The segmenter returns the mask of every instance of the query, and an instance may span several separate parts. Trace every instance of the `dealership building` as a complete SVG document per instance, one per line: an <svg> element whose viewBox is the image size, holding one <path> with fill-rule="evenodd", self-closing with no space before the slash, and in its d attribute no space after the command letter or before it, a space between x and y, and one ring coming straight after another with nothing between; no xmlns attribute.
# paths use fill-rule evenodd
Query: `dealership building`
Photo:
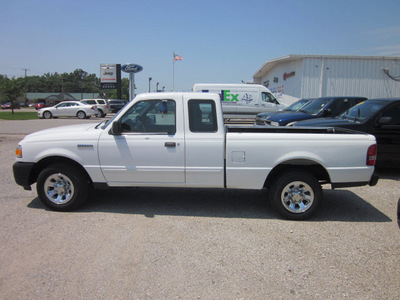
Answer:
<svg viewBox="0 0 400 300"><path fill-rule="evenodd" d="M253 76L253 83L262 84L271 90L278 98L283 95L287 95L297 98L311 98L329 96L364 96L368 98L381 98L400 97L400 56L349 56L327 55L290 55L266 61L263 65Z"/></svg>

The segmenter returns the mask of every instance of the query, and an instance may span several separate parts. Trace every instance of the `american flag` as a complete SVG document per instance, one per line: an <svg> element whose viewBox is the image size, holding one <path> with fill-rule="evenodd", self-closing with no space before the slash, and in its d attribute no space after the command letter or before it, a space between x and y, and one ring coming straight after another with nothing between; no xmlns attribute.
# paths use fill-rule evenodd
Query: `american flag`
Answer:
<svg viewBox="0 0 400 300"><path fill-rule="evenodd" d="M179 60L182 61L182 57L179 55L175 53L173 53L173 60L175 61Z"/></svg>

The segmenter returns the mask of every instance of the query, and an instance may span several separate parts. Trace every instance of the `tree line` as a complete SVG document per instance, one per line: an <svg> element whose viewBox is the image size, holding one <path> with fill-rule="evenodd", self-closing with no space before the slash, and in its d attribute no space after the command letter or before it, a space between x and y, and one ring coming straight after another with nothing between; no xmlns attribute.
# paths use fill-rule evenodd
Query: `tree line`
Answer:
<svg viewBox="0 0 400 300"><path fill-rule="evenodd" d="M31 92L58 93L62 92L67 93L99 93L105 98L116 98L117 93L116 90L102 90L101 87L100 80L95 73L91 74L81 69L77 69L70 73L47 73L40 76L30 76L15 78L16 77L9 78L3 75L0 75L0 98L1 102L15 101L15 99L22 96L26 93ZM128 100L129 94L129 80L126 78L122 78L122 98Z"/></svg>

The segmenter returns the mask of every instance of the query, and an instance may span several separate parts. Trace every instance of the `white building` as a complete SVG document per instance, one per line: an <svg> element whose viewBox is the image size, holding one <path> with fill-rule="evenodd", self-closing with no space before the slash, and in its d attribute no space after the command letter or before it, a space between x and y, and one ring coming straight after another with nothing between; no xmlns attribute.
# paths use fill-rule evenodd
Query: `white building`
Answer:
<svg viewBox="0 0 400 300"><path fill-rule="evenodd" d="M348 56L326 55L289 55L265 62L263 66L253 75L253 83L263 84L279 97L282 94L289 95L298 98L311 98L327 96L364 96L368 98L377 98L400 97L400 57L370 56Z"/></svg>

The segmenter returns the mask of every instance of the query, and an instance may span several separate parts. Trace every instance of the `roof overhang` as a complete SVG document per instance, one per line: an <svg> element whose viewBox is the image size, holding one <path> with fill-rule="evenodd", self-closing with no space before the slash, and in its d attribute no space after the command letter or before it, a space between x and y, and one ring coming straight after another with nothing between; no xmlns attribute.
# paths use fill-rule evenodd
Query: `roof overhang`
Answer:
<svg viewBox="0 0 400 300"><path fill-rule="evenodd" d="M360 56L338 55L299 55L289 54L289 55L270 60L265 62L257 72L253 75L253 79L260 79L271 70L278 65L282 63L298 60L301 60L307 58L332 59L364 59L387 60L400 60L400 56Z"/></svg>

